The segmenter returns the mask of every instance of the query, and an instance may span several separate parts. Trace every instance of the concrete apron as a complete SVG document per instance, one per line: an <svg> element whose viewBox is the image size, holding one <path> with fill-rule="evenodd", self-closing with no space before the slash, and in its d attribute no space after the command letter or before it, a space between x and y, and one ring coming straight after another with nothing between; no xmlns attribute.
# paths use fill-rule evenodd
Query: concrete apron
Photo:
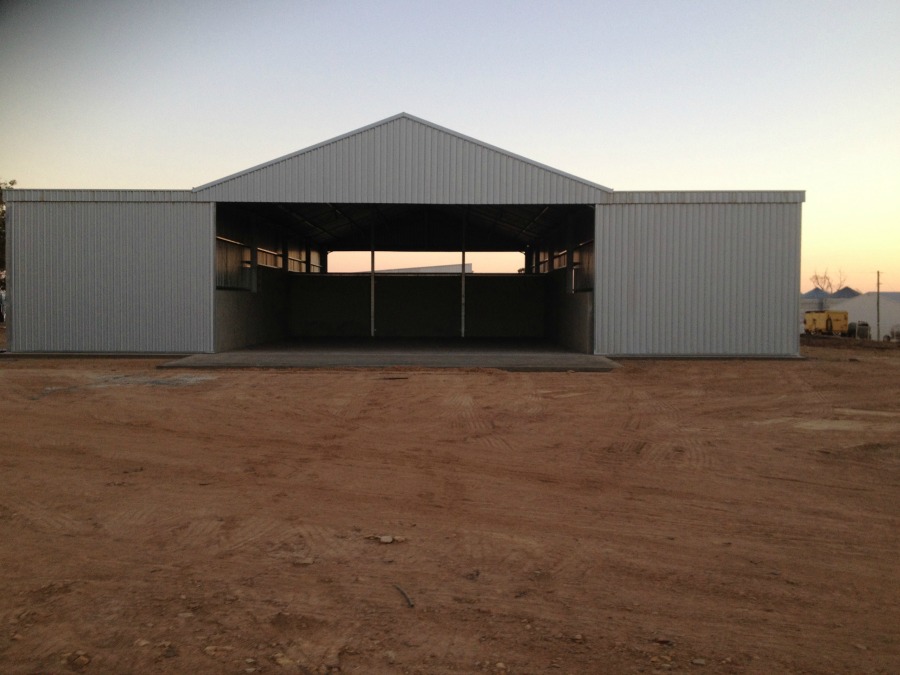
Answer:
<svg viewBox="0 0 900 675"><path fill-rule="evenodd" d="M608 372L619 366L605 357L567 351L554 345L543 343L456 341L374 340L347 341L302 341L274 344L214 354L196 354L163 364L163 368L289 368L304 369L327 368L423 368L498 369L510 371L561 372Z"/></svg>

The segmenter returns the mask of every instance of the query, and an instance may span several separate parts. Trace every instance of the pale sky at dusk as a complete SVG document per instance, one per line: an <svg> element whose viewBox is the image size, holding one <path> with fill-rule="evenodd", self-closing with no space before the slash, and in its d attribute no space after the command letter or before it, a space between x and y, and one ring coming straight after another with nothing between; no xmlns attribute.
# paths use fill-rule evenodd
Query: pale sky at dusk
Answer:
<svg viewBox="0 0 900 675"><path fill-rule="evenodd" d="M849 286L874 291L876 270L882 270L883 291L900 291L900 4L897 0L793 1L468 2L311 2L254 1L0 0L0 125L0 180L17 179L21 188L192 188L404 111L475 138L617 190L805 190L801 287L807 291L813 271L843 272Z"/></svg>

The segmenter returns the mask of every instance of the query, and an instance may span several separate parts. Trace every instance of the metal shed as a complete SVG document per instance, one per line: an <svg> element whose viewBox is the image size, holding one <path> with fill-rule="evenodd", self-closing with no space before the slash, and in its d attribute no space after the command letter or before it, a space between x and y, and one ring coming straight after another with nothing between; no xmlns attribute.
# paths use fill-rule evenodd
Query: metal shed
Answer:
<svg viewBox="0 0 900 675"><path fill-rule="evenodd" d="M798 353L799 269L802 192L616 192L404 113L189 191L14 190L3 193L8 205L9 348L16 352L117 352L158 353L217 352L290 337L531 338L549 340L580 352L625 356L793 356ZM343 250L456 251L461 255L459 274L329 274L328 253ZM496 275L466 274L465 253L473 251L520 251L523 255L522 274Z"/></svg>

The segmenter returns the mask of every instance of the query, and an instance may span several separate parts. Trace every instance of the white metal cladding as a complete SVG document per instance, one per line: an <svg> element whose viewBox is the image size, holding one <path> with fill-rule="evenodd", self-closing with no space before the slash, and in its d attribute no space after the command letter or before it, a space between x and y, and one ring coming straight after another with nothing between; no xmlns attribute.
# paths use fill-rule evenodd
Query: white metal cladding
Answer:
<svg viewBox="0 0 900 675"><path fill-rule="evenodd" d="M8 343L12 352L209 352L213 350L214 206L208 203L156 203L36 202L12 201L8 206L10 326Z"/></svg>
<svg viewBox="0 0 900 675"><path fill-rule="evenodd" d="M201 199L215 201L320 202L325 203L529 204L590 204L606 202L609 189L556 170L406 114L402 114L351 133L195 189Z"/></svg>
<svg viewBox="0 0 900 675"><path fill-rule="evenodd" d="M4 191L4 201L9 202L40 202L45 201L62 202L190 202L201 201L191 190L95 190L73 189L16 189Z"/></svg>
<svg viewBox="0 0 900 675"><path fill-rule="evenodd" d="M799 352L799 327L800 203L602 204L596 207L595 352L610 355L713 355L796 356Z"/></svg>
<svg viewBox="0 0 900 675"><path fill-rule="evenodd" d="M609 195L608 203L617 204L679 204L730 203L734 204L749 203L802 203L805 199L805 191L622 191Z"/></svg>

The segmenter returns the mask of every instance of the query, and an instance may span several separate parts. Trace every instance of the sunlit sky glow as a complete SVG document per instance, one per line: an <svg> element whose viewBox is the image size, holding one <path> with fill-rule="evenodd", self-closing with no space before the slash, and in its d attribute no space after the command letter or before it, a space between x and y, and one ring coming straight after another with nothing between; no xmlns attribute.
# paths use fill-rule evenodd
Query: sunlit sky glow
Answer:
<svg viewBox="0 0 900 675"><path fill-rule="evenodd" d="M0 124L0 180L17 179L21 188L191 188L404 111L616 190L805 190L801 287L808 290L812 273L826 271L862 291L874 290L877 269L882 271L883 291L900 291L900 3L895 0L823 0L564 2L397 2L170 0L0 0ZM475 271L490 271L485 261L475 263Z"/></svg>

